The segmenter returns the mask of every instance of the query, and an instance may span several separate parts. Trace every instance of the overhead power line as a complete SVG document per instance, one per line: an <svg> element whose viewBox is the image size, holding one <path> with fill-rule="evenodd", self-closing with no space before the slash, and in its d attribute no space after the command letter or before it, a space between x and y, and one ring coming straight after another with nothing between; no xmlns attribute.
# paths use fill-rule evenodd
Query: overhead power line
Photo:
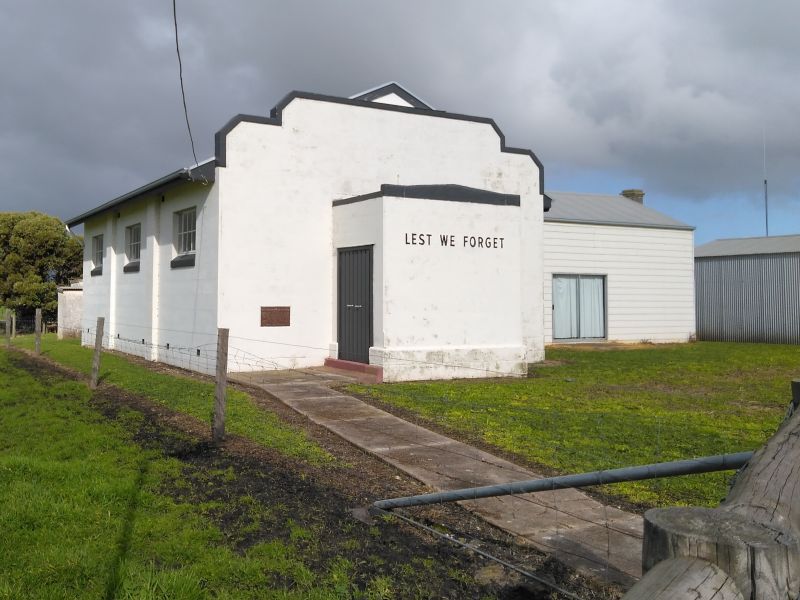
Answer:
<svg viewBox="0 0 800 600"><path fill-rule="evenodd" d="M199 164L197 157L191 128L188 113L183 77L182 63L180 51L178 31L177 17L176 0L172 0L174 29L175 33L175 43L179 69L180 86L182 98L184 113L195 166Z"/></svg>

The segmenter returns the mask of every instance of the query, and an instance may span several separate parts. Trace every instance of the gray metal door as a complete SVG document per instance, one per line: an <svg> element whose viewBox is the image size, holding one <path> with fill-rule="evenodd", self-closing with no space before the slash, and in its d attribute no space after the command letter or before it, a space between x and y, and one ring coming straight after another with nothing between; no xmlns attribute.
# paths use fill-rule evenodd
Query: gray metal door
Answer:
<svg viewBox="0 0 800 600"><path fill-rule="evenodd" d="M364 363L369 363L369 349L373 341L372 287L373 257L373 246L338 249L338 346L340 359Z"/></svg>

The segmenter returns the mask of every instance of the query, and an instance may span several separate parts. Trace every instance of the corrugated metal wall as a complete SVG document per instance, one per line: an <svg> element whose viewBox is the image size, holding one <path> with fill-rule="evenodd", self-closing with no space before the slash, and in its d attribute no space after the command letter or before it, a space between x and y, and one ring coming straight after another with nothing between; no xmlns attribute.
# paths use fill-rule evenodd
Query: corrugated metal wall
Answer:
<svg viewBox="0 0 800 600"><path fill-rule="evenodd" d="M695 271L697 330L698 339L707 340L763 342L800 344L800 253L783 254L712 257L695 258Z"/></svg>

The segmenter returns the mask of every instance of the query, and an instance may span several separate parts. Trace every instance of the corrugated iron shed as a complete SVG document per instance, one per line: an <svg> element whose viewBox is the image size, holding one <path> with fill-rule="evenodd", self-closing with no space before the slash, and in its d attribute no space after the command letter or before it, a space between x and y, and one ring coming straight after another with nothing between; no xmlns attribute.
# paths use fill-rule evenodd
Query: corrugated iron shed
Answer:
<svg viewBox="0 0 800 600"><path fill-rule="evenodd" d="M699 339L722 341L762 342L800 344L800 235L715 240L696 248L695 270L696 290L697 334Z"/></svg>
<svg viewBox="0 0 800 600"><path fill-rule="evenodd" d="M785 235L783 236L759 237L720 239L695 247L695 257L733 256L738 255L772 254L800 252L800 235Z"/></svg>

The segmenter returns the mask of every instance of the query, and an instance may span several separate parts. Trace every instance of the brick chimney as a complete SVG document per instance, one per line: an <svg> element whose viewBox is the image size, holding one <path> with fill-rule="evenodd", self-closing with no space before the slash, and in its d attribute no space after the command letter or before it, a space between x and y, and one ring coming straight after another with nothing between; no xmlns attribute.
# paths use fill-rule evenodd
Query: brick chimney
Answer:
<svg viewBox="0 0 800 600"><path fill-rule="evenodd" d="M639 203L643 205L645 192L640 189L626 189L621 192L621 195L629 199Z"/></svg>

